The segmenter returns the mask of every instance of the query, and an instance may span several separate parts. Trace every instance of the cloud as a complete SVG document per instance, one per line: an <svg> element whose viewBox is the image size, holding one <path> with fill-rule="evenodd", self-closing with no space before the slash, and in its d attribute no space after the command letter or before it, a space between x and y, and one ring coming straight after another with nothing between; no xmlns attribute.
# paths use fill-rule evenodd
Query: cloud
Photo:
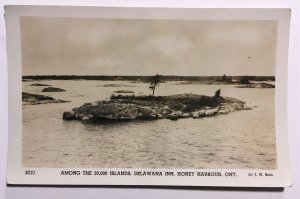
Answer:
<svg viewBox="0 0 300 199"><path fill-rule="evenodd" d="M137 50L143 52L152 51L156 51L163 54L168 56L172 56L182 52L186 52L187 51L191 48L192 44L190 40L175 37L171 36L161 36L157 37L152 37L147 39L138 46L137 45Z"/></svg>
<svg viewBox="0 0 300 199"><path fill-rule="evenodd" d="M121 74L125 75L140 74L156 74L154 73L185 75L214 75L227 73L232 75L249 74L274 74L276 49L276 23L271 21L232 21L166 20L97 19L52 18L26 17L21 19L22 55L23 74L99 74ZM247 58L251 55L251 61Z"/></svg>
<svg viewBox="0 0 300 199"><path fill-rule="evenodd" d="M212 31L208 36L208 38L212 41L216 43L219 42L223 43L225 42L232 43L240 45L252 45L258 42L261 42L261 31L259 31L251 26L245 27L247 26L235 26L237 27L224 28L220 31Z"/></svg>

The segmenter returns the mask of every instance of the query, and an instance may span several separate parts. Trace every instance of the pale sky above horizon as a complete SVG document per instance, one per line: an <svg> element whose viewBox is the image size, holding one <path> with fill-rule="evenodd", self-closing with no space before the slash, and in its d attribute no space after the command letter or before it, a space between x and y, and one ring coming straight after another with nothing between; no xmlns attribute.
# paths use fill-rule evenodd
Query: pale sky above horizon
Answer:
<svg viewBox="0 0 300 199"><path fill-rule="evenodd" d="M21 17L21 23L22 65L23 75L151 75L155 74L170 75L190 75L195 76L224 75L275 75L277 25L276 21L217 21L183 20L101 19L65 18Z"/></svg>

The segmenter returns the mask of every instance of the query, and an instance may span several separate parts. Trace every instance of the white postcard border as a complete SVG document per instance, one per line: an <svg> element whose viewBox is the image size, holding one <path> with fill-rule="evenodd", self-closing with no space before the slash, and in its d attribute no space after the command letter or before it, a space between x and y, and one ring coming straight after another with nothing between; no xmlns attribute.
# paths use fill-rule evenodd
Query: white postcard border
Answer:
<svg viewBox="0 0 300 199"><path fill-rule="evenodd" d="M56 185L170 185L193 186L233 186L240 187L244 186L255 187L283 187L291 185L290 178L290 172L288 152L287 111L287 78L289 29L290 10L286 9L217 9L211 8L207 9L195 8L125 8L91 7L21 6L7 6L5 10L6 12L6 18L8 53L8 113L9 123L8 127L9 131L8 152L7 183L12 184L33 184ZM275 96L276 116L275 122L276 126L277 170L231 169L148 169L144 169L94 168L24 168L21 163L22 157L22 104L21 100L22 86L22 74L20 30L20 16L61 17L100 18L154 19L225 20L276 20L278 24L276 67L276 92ZM160 171L164 174L167 172L195 172L193 176L145 176L133 175L129 176L117 175L83 175L83 171L90 171L94 174L99 171L115 172L122 171L129 171L133 174L139 171ZM221 172L222 177L212 176L197 176L197 172ZM61 175L61 171L79 171L80 175ZM274 175L266 177L266 173ZM34 175L28 174L34 170ZM264 176L258 176L261 172ZM233 176L224 176L227 174Z"/></svg>

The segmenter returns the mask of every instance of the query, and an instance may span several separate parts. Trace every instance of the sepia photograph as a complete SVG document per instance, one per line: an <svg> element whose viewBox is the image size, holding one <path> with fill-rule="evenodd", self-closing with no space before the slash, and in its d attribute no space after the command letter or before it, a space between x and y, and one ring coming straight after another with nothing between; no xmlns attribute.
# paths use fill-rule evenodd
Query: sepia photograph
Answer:
<svg viewBox="0 0 300 199"><path fill-rule="evenodd" d="M46 167L155 168L230 169L276 169L275 104L275 69L277 26L277 21L239 20L223 21L219 20L105 19L45 17L21 17L20 22L22 64L22 165L26 167Z"/></svg>
<svg viewBox="0 0 300 199"><path fill-rule="evenodd" d="M290 11L286 9L199 9L167 8L137 8L34 6L10 6L5 8L8 40L8 85L9 129L7 184L54 185L108 185L151 186L185 186L282 187L290 185L289 164L287 137L287 57Z"/></svg>

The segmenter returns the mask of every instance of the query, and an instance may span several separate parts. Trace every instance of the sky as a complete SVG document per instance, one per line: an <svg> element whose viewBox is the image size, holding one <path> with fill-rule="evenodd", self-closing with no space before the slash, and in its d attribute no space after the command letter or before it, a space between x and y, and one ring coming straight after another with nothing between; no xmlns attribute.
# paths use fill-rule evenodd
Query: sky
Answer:
<svg viewBox="0 0 300 199"><path fill-rule="evenodd" d="M156 74L167 75L200 76L223 75L275 75L275 69L277 26L276 21L244 21L215 21L193 20L156 20L134 19L103 19L69 18L21 17L21 43L23 75L152 75Z"/></svg>

